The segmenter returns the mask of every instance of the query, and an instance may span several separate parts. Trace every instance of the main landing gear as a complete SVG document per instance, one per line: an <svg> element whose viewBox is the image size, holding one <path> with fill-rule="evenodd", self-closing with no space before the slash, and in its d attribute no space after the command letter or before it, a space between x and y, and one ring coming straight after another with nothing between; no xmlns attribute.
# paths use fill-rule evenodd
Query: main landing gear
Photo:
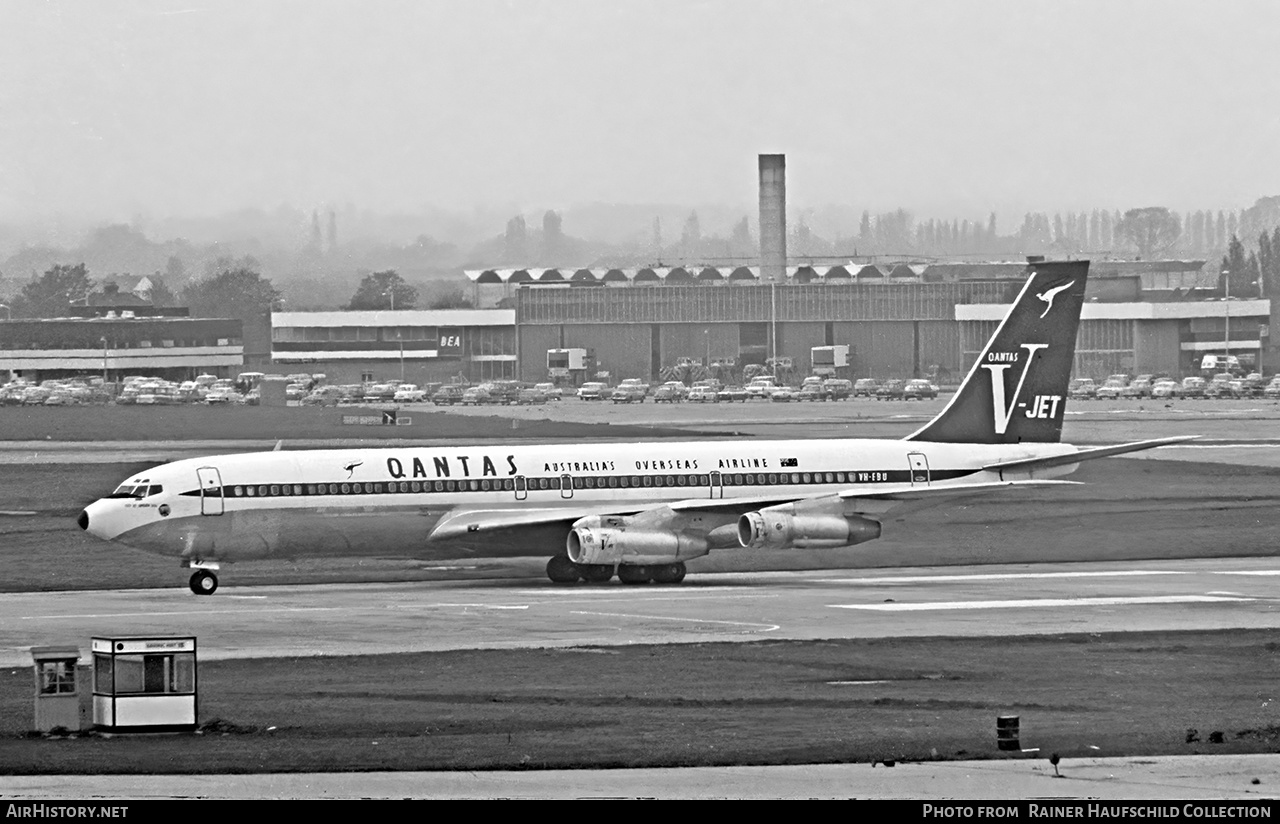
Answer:
<svg viewBox="0 0 1280 824"><path fill-rule="evenodd" d="M575 583L581 580L591 583L603 583L609 581L614 575L614 565L592 564L574 564L567 555L556 555L548 561L546 569L548 578L555 583ZM619 579L624 584L643 584L651 582L662 584L673 584L680 583L686 575L685 563L675 562L669 564L645 565L619 564L616 571Z"/></svg>

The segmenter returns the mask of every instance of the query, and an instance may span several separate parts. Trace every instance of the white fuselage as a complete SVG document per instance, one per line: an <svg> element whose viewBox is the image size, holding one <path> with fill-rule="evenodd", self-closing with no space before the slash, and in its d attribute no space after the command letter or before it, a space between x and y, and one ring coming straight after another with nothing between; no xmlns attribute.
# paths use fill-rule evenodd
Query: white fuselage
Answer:
<svg viewBox="0 0 1280 824"><path fill-rule="evenodd" d="M903 485L936 487L1030 478L1028 473L1001 475L981 467L1003 461L1075 453L1075 447L1063 444L983 445L852 439L848 440L720 441L448 447L405 447L265 452L182 460L145 471L126 483L149 494L99 499L84 510L85 528L94 535L146 550L201 561L220 562L290 556L373 555L390 557L535 556L562 551L569 523L588 514L634 512L672 501L744 499L742 509L844 491ZM542 527L518 527L503 541L489 535L472 547L456 527L461 513L501 513L506 510L555 510ZM1038 479L1072 472L1074 464L1036 472ZM725 523L738 516L728 511Z"/></svg>

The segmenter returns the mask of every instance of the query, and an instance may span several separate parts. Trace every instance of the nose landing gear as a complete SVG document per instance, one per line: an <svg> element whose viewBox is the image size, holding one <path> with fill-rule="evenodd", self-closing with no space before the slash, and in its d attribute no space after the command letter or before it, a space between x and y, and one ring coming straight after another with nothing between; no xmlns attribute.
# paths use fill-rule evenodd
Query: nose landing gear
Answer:
<svg viewBox="0 0 1280 824"><path fill-rule="evenodd" d="M194 594L201 595L211 595L217 590L219 585L216 571L220 566L216 563L197 559L189 561L186 565L194 570L189 580L189 587Z"/></svg>

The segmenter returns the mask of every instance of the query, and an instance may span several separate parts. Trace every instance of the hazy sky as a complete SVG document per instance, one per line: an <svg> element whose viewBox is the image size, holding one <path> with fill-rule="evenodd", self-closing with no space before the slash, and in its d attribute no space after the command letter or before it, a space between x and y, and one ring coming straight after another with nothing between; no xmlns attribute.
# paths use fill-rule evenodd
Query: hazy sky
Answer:
<svg viewBox="0 0 1280 824"><path fill-rule="evenodd" d="M160 0L129 2L0 0L0 220L56 213L106 219L211 214L239 207L349 203L377 211L512 206L528 210L588 202L753 204L757 153L785 152L792 206L908 207L922 217L1003 212L1006 227L1022 210L1167 205L1177 209L1242 207L1280 190L1280 2L970 0L966 2L705 0L386 1Z"/></svg>

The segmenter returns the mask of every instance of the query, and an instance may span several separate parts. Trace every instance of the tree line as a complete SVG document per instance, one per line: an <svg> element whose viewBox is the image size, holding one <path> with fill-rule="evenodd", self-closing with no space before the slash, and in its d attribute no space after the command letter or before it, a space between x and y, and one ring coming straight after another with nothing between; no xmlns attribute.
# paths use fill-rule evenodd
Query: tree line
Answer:
<svg viewBox="0 0 1280 824"><path fill-rule="evenodd" d="M157 307L186 306L193 317L239 318L247 322L260 320L264 314L284 309L284 297L269 278L262 277L256 260L248 256L239 259L219 258L205 276L189 281L177 295L171 292L160 275L148 276L152 288L140 297ZM90 306L95 294L103 293L114 281L114 276L95 281L83 263L54 265L22 286L17 293L9 297L0 296L0 303L8 307L12 319L67 317L75 306ZM419 290L408 284L394 269L364 274L350 300L343 308L354 310L417 309L422 302ZM452 283L434 293L425 303L428 309L470 308L472 304L460 286Z"/></svg>

